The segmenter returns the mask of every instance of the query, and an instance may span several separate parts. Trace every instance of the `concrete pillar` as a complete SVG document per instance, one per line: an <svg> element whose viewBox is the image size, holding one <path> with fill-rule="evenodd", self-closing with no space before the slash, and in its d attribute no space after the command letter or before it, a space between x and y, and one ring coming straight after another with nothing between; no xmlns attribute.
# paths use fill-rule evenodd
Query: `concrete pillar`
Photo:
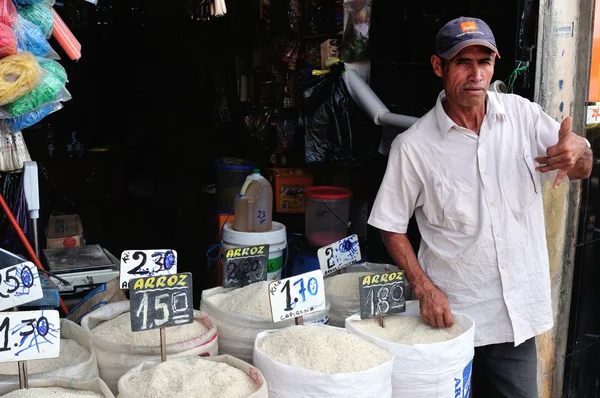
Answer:
<svg viewBox="0 0 600 398"><path fill-rule="evenodd" d="M594 0L540 0L538 43L535 99L549 115L560 121L569 115L573 116L573 130L580 135L585 133L586 108L585 104L587 100L592 33L592 23ZM550 183L544 185L544 204L549 255L554 319L554 329L537 338L538 356L538 381L540 397L562 397L564 361L568 331L573 273L573 267L579 210L580 183L562 184L560 188L553 190Z"/></svg>

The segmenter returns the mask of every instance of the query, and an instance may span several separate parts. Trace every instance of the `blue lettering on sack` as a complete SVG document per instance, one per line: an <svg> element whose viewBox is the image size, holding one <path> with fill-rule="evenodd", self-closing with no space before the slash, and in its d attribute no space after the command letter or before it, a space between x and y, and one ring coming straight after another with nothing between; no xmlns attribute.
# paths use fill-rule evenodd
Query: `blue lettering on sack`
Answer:
<svg viewBox="0 0 600 398"><path fill-rule="evenodd" d="M469 398L471 385L471 379L472 367L473 361L471 360L465 367L463 371L463 393L462 397L465 398Z"/></svg>
<svg viewBox="0 0 600 398"><path fill-rule="evenodd" d="M462 398L461 391L461 380L456 378L454 378L455 386L455 398Z"/></svg>

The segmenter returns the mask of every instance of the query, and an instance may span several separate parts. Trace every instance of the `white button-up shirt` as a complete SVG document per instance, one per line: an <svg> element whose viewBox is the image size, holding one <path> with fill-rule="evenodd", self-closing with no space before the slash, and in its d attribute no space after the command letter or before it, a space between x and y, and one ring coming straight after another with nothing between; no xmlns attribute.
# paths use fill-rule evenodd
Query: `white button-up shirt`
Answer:
<svg viewBox="0 0 600 398"><path fill-rule="evenodd" d="M442 91L434 108L408 130L397 137L392 144L386 172L369 218L369 224L386 231L405 233L410 217L415 214L422 238L418 256L419 263L433 283L446 294L452 311L466 314L475 319L475 346L509 342L520 343L552 328L551 291L540 178L534 160L535 156L545 156L547 147L557 143L560 124L541 110L540 106L516 95L488 93L486 114L479 135L454 123L446 114L442 105L445 95ZM555 172L543 175L545 179L555 179Z"/></svg>

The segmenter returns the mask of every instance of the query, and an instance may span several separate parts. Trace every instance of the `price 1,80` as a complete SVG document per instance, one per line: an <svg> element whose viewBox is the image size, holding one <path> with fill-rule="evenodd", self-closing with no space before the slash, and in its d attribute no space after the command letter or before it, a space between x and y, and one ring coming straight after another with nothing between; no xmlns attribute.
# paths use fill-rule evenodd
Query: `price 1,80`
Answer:
<svg viewBox="0 0 600 398"><path fill-rule="evenodd" d="M401 273L397 272L398 273L380 274L374 275L372 278L368 275L359 279L360 283L360 294L361 304L360 308L361 318L364 319L395 313L400 313L405 311L404 280Z"/></svg>

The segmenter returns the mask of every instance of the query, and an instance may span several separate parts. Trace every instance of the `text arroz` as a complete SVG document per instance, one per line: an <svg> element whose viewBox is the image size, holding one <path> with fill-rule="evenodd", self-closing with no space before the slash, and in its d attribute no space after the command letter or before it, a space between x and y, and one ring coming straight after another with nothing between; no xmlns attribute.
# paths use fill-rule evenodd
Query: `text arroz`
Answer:
<svg viewBox="0 0 600 398"><path fill-rule="evenodd" d="M37 300L43 297L43 293L37 267L32 263L27 261L22 263L5 268L0 271L0 310L2 310Z"/></svg>
<svg viewBox="0 0 600 398"><path fill-rule="evenodd" d="M193 306L192 277L191 273L181 273L173 275L166 275L132 279L129 283L131 328L132 332L183 325L193 322Z"/></svg>
<svg viewBox="0 0 600 398"><path fill-rule="evenodd" d="M121 289L129 289L129 281L133 278L168 275L172 275L177 273L177 252L174 250L165 249L163 250L127 250L122 252L120 264L120 283Z"/></svg>
<svg viewBox="0 0 600 398"><path fill-rule="evenodd" d="M224 252L223 288L244 286L255 282L267 280L268 261L269 245L260 245L257 246L229 249Z"/></svg>
<svg viewBox="0 0 600 398"><path fill-rule="evenodd" d="M60 322L58 310L41 310L37 311L0 312L0 362L23 361L28 360L54 358L59 356L60 348Z"/></svg>
<svg viewBox="0 0 600 398"><path fill-rule="evenodd" d="M360 295L360 311L361 319L365 319L395 313L400 313L405 311L406 307L404 292L405 281L403 271L369 275L362 277L357 277L359 283Z"/></svg>
<svg viewBox="0 0 600 398"><path fill-rule="evenodd" d="M326 307L323 277L321 269L310 272L281 280L273 282L269 284L269 296L273 322L276 323L322 310Z"/></svg>
<svg viewBox="0 0 600 398"><path fill-rule="evenodd" d="M360 261L362 257L361 256L359 241L358 236L355 234L329 245L321 248L317 252L320 267L325 276L334 273L347 266Z"/></svg>

